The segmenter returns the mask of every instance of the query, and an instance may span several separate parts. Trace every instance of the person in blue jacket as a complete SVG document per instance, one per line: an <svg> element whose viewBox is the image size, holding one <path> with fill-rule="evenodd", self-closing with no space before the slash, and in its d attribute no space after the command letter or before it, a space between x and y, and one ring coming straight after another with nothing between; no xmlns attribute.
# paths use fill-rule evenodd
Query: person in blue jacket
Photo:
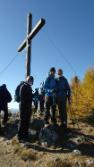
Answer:
<svg viewBox="0 0 94 167"><path fill-rule="evenodd" d="M45 94L45 115L44 119L45 123L45 127L49 126L50 111L51 108L51 120L53 124L56 124L56 113L55 115L56 109L56 97L57 83L55 77L55 75L56 71L54 67L53 66L50 70L49 75L45 82L44 86Z"/></svg>
<svg viewBox="0 0 94 167"><path fill-rule="evenodd" d="M70 104L71 94L71 90L69 84L67 80L63 75L63 73L62 69L58 69L58 73L57 84L58 89L57 87L57 103L59 111L59 115L61 120L61 125L63 128L64 129L68 128L67 127L67 113L66 108L67 98Z"/></svg>

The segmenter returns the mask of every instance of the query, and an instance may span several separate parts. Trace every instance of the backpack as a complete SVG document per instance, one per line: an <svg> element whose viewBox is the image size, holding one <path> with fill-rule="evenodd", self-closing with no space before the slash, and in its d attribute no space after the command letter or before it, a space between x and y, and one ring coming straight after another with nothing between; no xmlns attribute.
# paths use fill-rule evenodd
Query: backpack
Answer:
<svg viewBox="0 0 94 167"><path fill-rule="evenodd" d="M7 91L7 103L10 103L12 101L12 97L9 91Z"/></svg>
<svg viewBox="0 0 94 167"><path fill-rule="evenodd" d="M23 80L17 87L15 91L15 93L14 97L15 101L19 103L20 101L20 90L23 84L24 84Z"/></svg>

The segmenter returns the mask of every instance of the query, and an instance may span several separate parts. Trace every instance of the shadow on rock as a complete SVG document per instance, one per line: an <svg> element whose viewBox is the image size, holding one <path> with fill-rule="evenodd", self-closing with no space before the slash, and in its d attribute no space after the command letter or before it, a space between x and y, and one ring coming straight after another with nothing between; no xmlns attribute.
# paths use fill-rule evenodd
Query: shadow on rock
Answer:
<svg viewBox="0 0 94 167"><path fill-rule="evenodd" d="M11 122L11 121L7 123L4 127L1 128L1 136L9 140L13 138L15 135L16 137L16 135L18 131L18 123L19 123L18 119L16 120Z"/></svg>

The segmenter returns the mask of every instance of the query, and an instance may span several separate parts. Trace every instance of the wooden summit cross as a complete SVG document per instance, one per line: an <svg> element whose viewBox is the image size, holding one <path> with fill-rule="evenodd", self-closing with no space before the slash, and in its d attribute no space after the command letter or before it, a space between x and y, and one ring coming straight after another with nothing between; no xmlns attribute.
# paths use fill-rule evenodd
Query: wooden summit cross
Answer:
<svg viewBox="0 0 94 167"><path fill-rule="evenodd" d="M19 47L18 50L18 52L20 52L25 48L27 48L26 59L26 79L28 75L29 77L30 75L31 69L30 71L31 67L31 41L40 30L45 24L45 20L42 18L41 18L33 29L32 28L32 15L30 12L27 17L27 37L26 38Z"/></svg>

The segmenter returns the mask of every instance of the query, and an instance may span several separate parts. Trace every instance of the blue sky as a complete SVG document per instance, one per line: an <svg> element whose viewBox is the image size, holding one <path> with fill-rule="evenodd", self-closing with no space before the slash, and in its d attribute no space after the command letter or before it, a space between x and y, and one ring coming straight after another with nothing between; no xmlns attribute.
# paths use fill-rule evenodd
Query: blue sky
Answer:
<svg viewBox="0 0 94 167"><path fill-rule="evenodd" d="M16 87L19 82L25 79L25 60L26 50L20 53L21 54L17 53L17 49L25 37L26 35L26 29L27 13L31 12L33 15L33 27L41 17L45 18L46 24L32 41L32 55L31 72L35 79L34 87L39 87L40 83L45 79L51 66L55 66L57 68L62 68L66 77L70 80L74 75L74 70L81 80L82 79L88 67L94 66L94 6L94 0L34 0L4 0L0 0L0 70L1 72L11 60L14 56L18 55L15 60L11 65L4 73L0 73L0 84L6 83L13 96ZM10 104L13 108L14 103Z"/></svg>

